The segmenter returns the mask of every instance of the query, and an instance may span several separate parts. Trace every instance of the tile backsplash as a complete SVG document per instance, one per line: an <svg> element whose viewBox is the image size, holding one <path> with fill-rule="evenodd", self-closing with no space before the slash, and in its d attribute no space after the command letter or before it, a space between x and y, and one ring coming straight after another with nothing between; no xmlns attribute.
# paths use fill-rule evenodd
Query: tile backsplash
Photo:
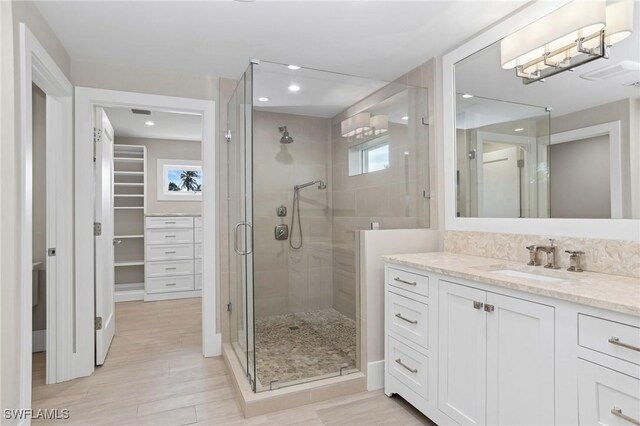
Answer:
<svg viewBox="0 0 640 426"><path fill-rule="evenodd" d="M448 252L496 258L525 263L529 261L529 254L525 247L532 244L540 245L548 244L548 238L554 238L560 254L559 264L564 268L569 267L569 255L563 251L568 250L581 250L585 252L583 256L583 268L588 271L633 277L640 277L640 242L565 237L552 237L541 235L511 234L499 233L458 231L444 231L444 250Z"/></svg>

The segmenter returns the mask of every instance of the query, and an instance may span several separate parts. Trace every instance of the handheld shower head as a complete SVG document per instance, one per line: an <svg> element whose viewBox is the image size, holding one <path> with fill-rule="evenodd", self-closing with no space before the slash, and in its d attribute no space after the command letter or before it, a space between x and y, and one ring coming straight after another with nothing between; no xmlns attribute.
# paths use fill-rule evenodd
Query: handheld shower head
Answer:
<svg viewBox="0 0 640 426"><path fill-rule="evenodd" d="M293 143L294 139L290 136L286 126L281 126L283 127L279 127L279 131L283 133L283 135L280 140L281 145L282 144L288 144Z"/></svg>

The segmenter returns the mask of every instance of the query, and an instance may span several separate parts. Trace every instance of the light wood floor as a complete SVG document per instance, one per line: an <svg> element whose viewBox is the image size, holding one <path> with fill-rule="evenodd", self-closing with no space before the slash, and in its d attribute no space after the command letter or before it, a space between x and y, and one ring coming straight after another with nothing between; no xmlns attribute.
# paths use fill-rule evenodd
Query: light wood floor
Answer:
<svg viewBox="0 0 640 426"><path fill-rule="evenodd" d="M92 376L54 385L44 385L45 353L34 354L33 409L67 409L71 412L69 420L34 421L33 424L130 425L186 425L190 424L215 425L404 425L431 424L429 420L399 397L388 398L380 391L363 393L248 419L244 419L234 397L233 390L222 357L204 359L201 354L201 299L185 299L172 301L120 303L116 305L116 333L105 365L98 367Z"/></svg>

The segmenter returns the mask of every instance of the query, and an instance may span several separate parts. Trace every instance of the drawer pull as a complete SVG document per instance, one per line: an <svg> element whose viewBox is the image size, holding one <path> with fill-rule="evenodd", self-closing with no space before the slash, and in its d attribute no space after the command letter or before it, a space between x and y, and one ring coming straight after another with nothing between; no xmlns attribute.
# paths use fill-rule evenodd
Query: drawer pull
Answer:
<svg viewBox="0 0 640 426"><path fill-rule="evenodd" d="M176 238L176 235L166 235L165 238Z"/></svg>
<svg viewBox="0 0 640 426"><path fill-rule="evenodd" d="M413 373L417 373L419 371L416 369L412 368L408 366L402 362L401 358L399 358L394 361L409 371Z"/></svg>
<svg viewBox="0 0 640 426"><path fill-rule="evenodd" d="M414 286L418 285L417 284L416 282L411 282L403 280L398 277L396 277L395 276L394 281L409 285Z"/></svg>
<svg viewBox="0 0 640 426"><path fill-rule="evenodd" d="M176 254L176 251L166 251L165 254Z"/></svg>
<svg viewBox="0 0 640 426"><path fill-rule="evenodd" d="M633 418L624 414L621 409L617 407L613 407L611 410L611 414L612 414L635 425L640 426L640 421Z"/></svg>
<svg viewBox="0 0 640 426"><path fill-rule="evenodd" d="M405 321L412 324L416 324L419 322L416 320L410 320L404 317L399 313L396 313L395 315L396 317Z"/></svg>
<svg viewBox="0 0 640 426"><path fill-rule="evenodd" d="M176 283L166 283L165 286L176 286Z"/></svg>
<svg viewBox="0 0 640 426"><path fill-rule="evenodd" d="M618 337L613 336L608 339L609 343L629 349L640 352L640 347L635 346L627 343L621 342L620 341Z"/></svg>
<svg viewBox="0 0 640 426"><path fill-rule="evenodd" d="M168 224L176 224L176 222L174 221L166 221L163 223Z"/></svg>
<svg viewBox="0 0 640 426"><path fill-rule="evenodd" d="M473 305L474 309L482 309L484 305L483 302L475 301L473 301Z"/></svg>
<svg viewBox="0 0 640 426"><path fill-rule="evenodd" d="M175 270L178 268L174 267L166 267L165 270Z"/></svg>

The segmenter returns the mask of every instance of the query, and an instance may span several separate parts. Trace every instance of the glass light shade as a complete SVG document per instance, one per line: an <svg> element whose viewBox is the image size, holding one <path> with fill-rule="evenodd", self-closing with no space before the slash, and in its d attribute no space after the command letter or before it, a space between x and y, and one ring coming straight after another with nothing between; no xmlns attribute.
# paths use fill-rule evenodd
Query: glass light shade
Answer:
<svg viewBox="0 0 640 426"><path fill-rule="evenodd" d="M379 135L388 132L388 117L385 115L377 115L372 117L371 118L370 123L371 129L371 133L375 135Z"/></svg>
<svg viewBox="0 0 640 426"><path fill-rule="evenodd" d="M606 8L606 18L605 41L607 45L612 45L621 41L631 35L633 29L634 5L634 0L620 0L608 4Z"/></svg>
<svg viewBox="0 0 640 426"><path fill-rule="evenodd" d="M511 69L542 56L545 51L551 51L573 42L579 37L591 35L605 27L606 21L606 0L597 0L585 1L575 0L570 3L558 9L537 21L506 37L501 42L501 64L503 69Z"/></svg>
<svg viewBox="0 0 640 426"><path fill-rule="evenodd" d="M341 122L341 133L343 137L361 136L365 132L369 130L370 126L370 120L371 118L370 113L362 112L350 117L346 119Z"/></svg>

